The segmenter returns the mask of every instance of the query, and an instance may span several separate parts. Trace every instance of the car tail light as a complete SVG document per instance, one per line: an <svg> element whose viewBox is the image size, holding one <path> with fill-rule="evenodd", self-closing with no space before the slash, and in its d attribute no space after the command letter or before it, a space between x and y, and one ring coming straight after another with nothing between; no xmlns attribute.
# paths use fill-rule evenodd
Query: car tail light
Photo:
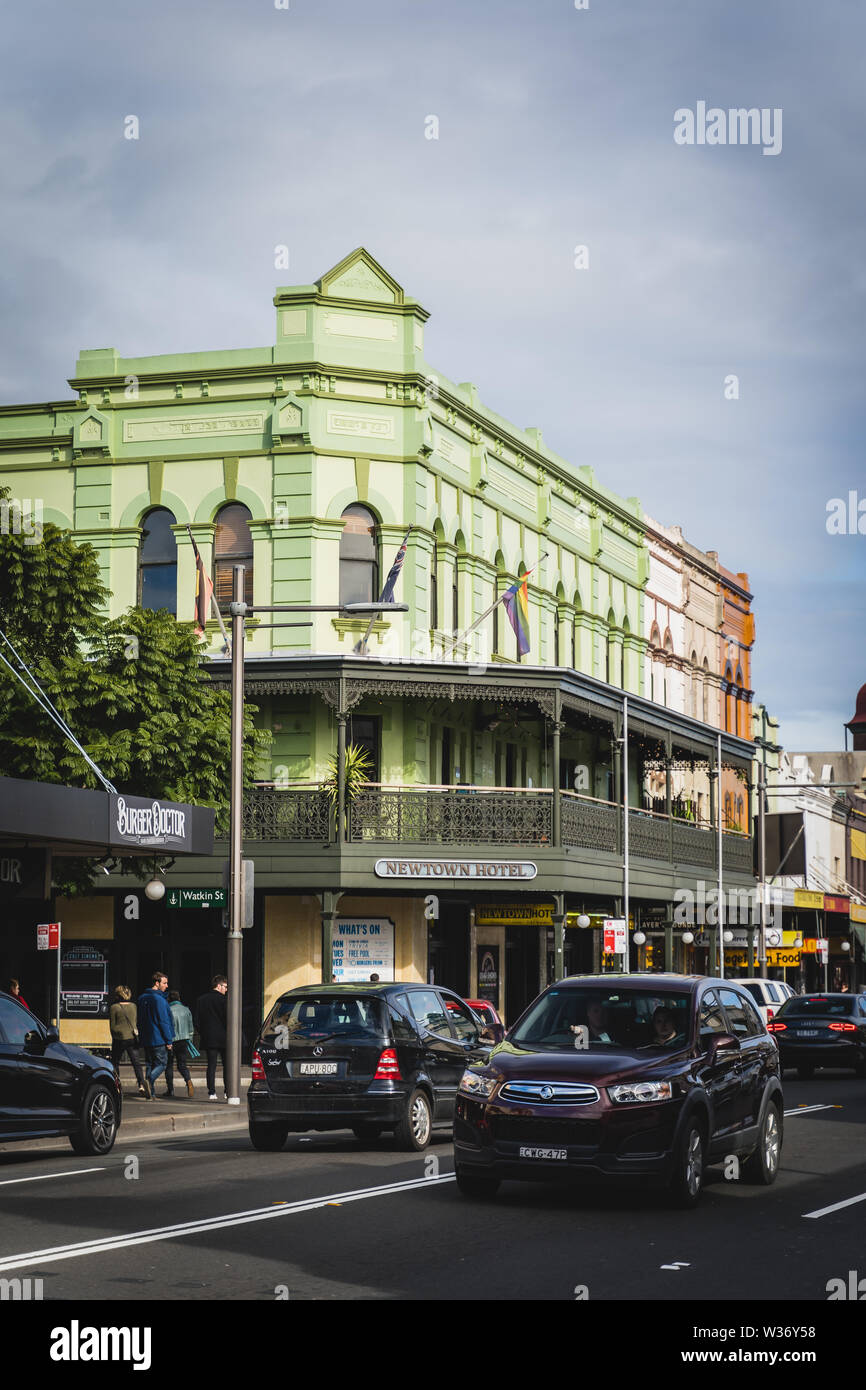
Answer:
<svg viewBox="0 0 866 1390"><path fill-rule="evenodd" d="M767 1017L768 1021L774 1017L775 1010L771 1006L767 1006Z"/></svg>
<svg viewBox="0 0 866 1390"><path fill-rule="evenodd" d="M394 1048L388 1048L381 1053L376 1070L374 1079L402 1080L396 1052Z"/></svg>
<svg viewBox="0 0 866 1390"><path fill-rule="evenodd" d="M828 1026L831 1031L847 1032L856 1031L856 1025L850 1022L831 1022Z"/></svg>
<svg viewBox="0 0 866 1390"><path fill-rule="evenodd" d="M266 1080L266 1072L262 1060L258 1051L254 1050L252 1053L251 1066L251 1079L254 1081L261 1081Z"/></svg>
<svg viewBox="0 0 866 1390"><path fill-rule="evenodd" d="M785 1031L787 1026L784 1023L777 1020L774 1020L767 1023L767 1032L774 1033Z"/></svg>

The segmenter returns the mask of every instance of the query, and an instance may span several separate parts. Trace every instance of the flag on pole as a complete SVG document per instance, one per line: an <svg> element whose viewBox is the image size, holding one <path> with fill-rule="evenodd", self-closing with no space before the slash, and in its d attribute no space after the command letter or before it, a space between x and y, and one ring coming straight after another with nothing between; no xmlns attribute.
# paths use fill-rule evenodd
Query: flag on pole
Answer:
<svg viewBox="0 0 866 1390"><path fill-rule="evenodd" d="M392 602L396 584L406 556L408 539L411 529L407 532L387 578L379 600L383 604Z"/></svg>
<svg viewBox="0 0 866 1390"><path fill-rule="evenodd" d="M213 583L207 574L199 551L191 530L188 524L187 528L195 557L196 575L194 619L195 630L200 639L206 636L205 626L212 609L218 619L225 645L224 650L228 650L230 645L228 636L223 619L215 600Z"/></svg>
<svg viewBox="0 0 866 1390"><path fill-rule="evenodd" d="M518 650L520 657L530 651L528 595L528 574L507 590L502 599L517 640Z"/></svg>
<svg viewBox="0 0 866 1390"><path fill-rule="evenodd" d="M190 537L195 558L196 574L194 620L196 633L200 637L205 636L205 625L210 614L213 591L213 583L205 571L202 559L194 538L190 530Z"/></svg>
<svg viewBox="0 0 866 1390"><path fill-rule="evenodd" d="M387 577L379 599L380 604L392 603L396 585L405 560L407 549L407 544L412 527L408 530ZM376 618L381 615L372 614L365 635L356 645L355 650L356 654L367 655L367 646Z"/></svg>

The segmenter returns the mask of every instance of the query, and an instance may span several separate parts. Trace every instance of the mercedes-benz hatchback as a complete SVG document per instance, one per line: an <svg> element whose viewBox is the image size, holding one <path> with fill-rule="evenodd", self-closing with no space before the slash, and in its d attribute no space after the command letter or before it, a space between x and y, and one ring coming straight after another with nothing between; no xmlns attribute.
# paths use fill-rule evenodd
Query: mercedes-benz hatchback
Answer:
<svg viewBox="0 0 866 1390"><path fill-rule="evenodd" d="M394 1131L399 1148L418 1152L429 1144L434 1125L452 1123L457 1088L468 1062L486 1060L492 1040L485 1042L483 1026L464 1001L451 992L431 985L358 983L300 987L281 996L264 1022L252 1056L252 1077L248 1092L249 1130L252 1146L264 1150L280 1150L289 1132L351 1129L360 1140L373 1140L386 1131Z"/></svg>
<svg viewBox="0 0 866 1390"><path fill-rule="evenodd" d="M454 1129L457 1186L468 1196L492 1197L503 1178L576 1180L634 1177L668 1186L677 1205L693 1206L701 1195L705 1163L734 1156L743 1178L766 1184L774 1182L782 1149L783 1107L779 1054L749 995L730 981L667 975L569 977L548 988L521 1017L484 1064L467 1067L458 1090Z"/></svg>

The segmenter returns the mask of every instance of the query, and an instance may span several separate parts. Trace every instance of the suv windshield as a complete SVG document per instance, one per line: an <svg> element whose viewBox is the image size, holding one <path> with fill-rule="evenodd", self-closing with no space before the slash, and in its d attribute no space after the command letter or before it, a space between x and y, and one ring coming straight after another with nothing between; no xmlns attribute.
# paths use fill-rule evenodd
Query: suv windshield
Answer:
<svg viewBox="0 0 866 1390"><path fill-rule="evenodd" d="M338 996L311 993L303 996L287 996L279 999L262 1027L262 1037L275 1034L279 1030L287 1030L290 1039L321 1041L328 1038L382 1038L386 1031L381 999L346 994Z"/></svg>
<svg viewBox="0 0 866 1390"><path fill-rule="evenodd" d="M550 989L535 1003L522 1021L508 1036L508 1041L518 1046L541 1050L671 1048L685 1045L690 1035L690 994L659 994L647 989L563 987Z"/></svg>

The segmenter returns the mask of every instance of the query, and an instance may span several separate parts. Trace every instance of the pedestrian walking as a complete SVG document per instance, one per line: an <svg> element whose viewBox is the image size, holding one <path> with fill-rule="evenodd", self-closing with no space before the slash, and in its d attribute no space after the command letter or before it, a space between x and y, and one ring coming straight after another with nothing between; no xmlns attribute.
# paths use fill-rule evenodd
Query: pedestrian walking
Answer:
<svg viewBox="0 0 866 1390"><path fill-rule="evenodd" d="M114 992L114 999L109 1010L109 1022L112 1041L112 1063L118 1069L125 1055L133 1067L138 1087L138 1094L147 1099L147 1092L137 1050L138 1039L137 1024L137 1006L132 1000L131 990L126 985L118 985Z"/></svg>
<svg viewBox="0 0 866 1390"><path fill-rule="evenodd" d="M20 982L14 977L9 980L7 992L17 999L18 1002L30 1012L30 1007L20 992Z"/></svg>
<svg viewBox="0 0 866 1390"><path fill-rule="evenodd" d="M169 1053L166 1071L166 1083L169 1095L173 1095L174 1069L175 1064L186 1085L188 1098L194 1096L194 1088L188 1065L188 1049L193 1037L194 1027L192 1013L181 1001L179 992L173 990L167 995L173 1022L174 1040L172 1051Z"/></svg>
<svg viewBox="0 0 866 1390"><path fill-rule="evenodd" d="M145 1048L147 1066L146 1070L145 1089L147 1097L151 1099L155 1097L155 1082L166 1069L169 1051L173 1048L173 1021L169 1004L165 996L168 984L167 975L158 971L153 974L151 988L144 991L137 1001L138 1029L140 1039Z"/></svg>
<svg viewBox="0 0 866 1390"><path fill-rule="evenodd" d="M206 1076L209 1101L216 1101L216 1069L218 1057L222 1063L224 1093L227 1097L225 1052L227 1036L227 1009L226 996L228 985L226 977L221 974L213 977L211 990L199 997L196 1007L196 1020L202 1049L206 1052L207 1065Z"/></svg>

